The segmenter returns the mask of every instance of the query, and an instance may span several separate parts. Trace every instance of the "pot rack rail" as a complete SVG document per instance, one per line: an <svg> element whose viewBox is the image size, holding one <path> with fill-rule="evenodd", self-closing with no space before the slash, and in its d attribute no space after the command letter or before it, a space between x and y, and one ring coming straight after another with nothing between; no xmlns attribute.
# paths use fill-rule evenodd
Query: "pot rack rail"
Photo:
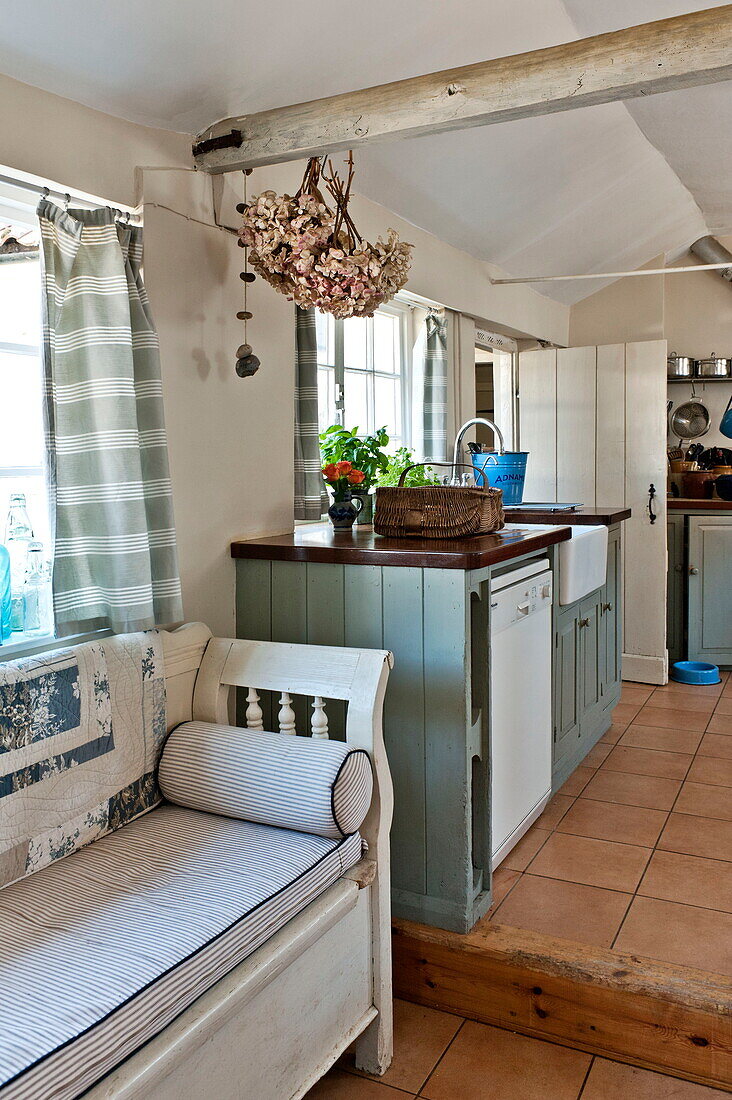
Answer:
<svg viewBox="0 0 732 1100"><path fill-rule="evenodd" d="M729 270L732 265L728 263L698 264L674 267L652 268L645 268L633 270L598 273L541 275L490 279L491 285L523 284L556 281L569 281L593 279L616 279L620 278L697 272L719 270Z"/></svg>

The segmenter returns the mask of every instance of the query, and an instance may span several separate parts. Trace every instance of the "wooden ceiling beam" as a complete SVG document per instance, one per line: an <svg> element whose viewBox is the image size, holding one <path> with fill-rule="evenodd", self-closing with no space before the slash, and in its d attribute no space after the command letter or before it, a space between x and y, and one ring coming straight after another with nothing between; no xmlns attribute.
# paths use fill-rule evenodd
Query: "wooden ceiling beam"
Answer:
<svg viewBox="0 0 732 1100"><path fill-rule="evenodd" d="M196 166L208 172L217 173L322 155L371 143L509 121L732 79L732 3L546 48L249 115L219 121L198 136L203 148L193 146Z"/></svg>

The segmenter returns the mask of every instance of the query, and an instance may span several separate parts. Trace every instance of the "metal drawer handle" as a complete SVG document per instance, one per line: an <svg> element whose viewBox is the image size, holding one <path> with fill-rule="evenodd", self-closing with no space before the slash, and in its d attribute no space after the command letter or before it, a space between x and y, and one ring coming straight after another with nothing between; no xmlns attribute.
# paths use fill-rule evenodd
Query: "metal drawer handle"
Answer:
<svg viewBox="0 0 732 1100"><path fill-rule="evenodd" d="M699 569L693 566L692 565L689 569L689 574L692 575L698 575L699 571Z"/></svg>
<svg viewBox="0 0 732 1100"><path fill-rule="evenodd" d="M612 603L604 603L602 606L602 612L604 613L612 610L613 606Z"/></svg>
<svg viewBox="0 0 732 1100"><path fill-rule="evenodd" d="M591 619L587 618L580 619L578 624L580 628L584 628L589 627Z"/></svg>

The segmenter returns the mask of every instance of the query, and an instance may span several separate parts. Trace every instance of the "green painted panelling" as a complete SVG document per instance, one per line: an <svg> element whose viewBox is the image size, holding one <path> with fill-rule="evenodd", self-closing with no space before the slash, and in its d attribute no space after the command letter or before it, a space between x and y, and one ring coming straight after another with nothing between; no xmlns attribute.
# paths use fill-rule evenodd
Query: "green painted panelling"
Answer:
<svg viewBox="0 0 732 1100"><path fill-rule="evenodd" d="M237 637L265 641L271 640L271 615L270 611L272 562L267 561L238 559L236 565L236 623Z"/></svg>
<svg viewBox="0 0 732 1100"><path fill-rule="evenodd" d="M395 663L390 675L385 701L384 716L385 741L391 771L394 779L395 799L394 821L391 832L392 878L395 889L424 895L426 884L425 837L426 833L424 776L425 770L423 657L422 632L423 570L415 568L383 567L383 646L393 652Z"/></svg>
<svg viewBox="0 0 732 1100"><path fill-rule="evenodd" d="M334 564L306 563L307 610L307 643L316 645L343 646L345 637L344 594L345 577L343 565ZM329 734L333 739L345 739L345 703L331 700L326 706L329 723Z"/></svg>
<svg viewBox="0 0 732 1100"><path fill-rule="evenodd" d="M382 566L344 566L344 644L348 646L380 649L384 648L383 635L382 600Z"/></svg>
<svg viewBox="0 0 732 1100"><path fill-rule="evenodd" d="M238 638L265 641L272 640L271 627L272 563L264 560L247 560L239 559L236 563L236 633ZM271 693L261 693L260 704L262 708L265 728L272 729ZM245 726L246 692L240 689L237 692L236 712L238 724Z"/></svg>
<svg viewBox="0 0 732 1100"><path fill-rule="evenodd" d="M307 590L304 564L295 562L272 561L271 633L271 640L296 644L306 644L308 636L307 625ZM301 696L294 696L293 707L295 711L297 732L306 735L310 733L311 700Z"/></svg>
<svg viewBox="0 0 732 1100"><path fill-rule="evenodd" d="M427 815L426 843L427 859L427 893L465 905L466 913L472 908L473 876L471 854L470 764L466 744L466 727L469 722L469 671L466 573L456 570L428 569L424 578L424 624L423 633L425 680L425 780Z"/></svg>

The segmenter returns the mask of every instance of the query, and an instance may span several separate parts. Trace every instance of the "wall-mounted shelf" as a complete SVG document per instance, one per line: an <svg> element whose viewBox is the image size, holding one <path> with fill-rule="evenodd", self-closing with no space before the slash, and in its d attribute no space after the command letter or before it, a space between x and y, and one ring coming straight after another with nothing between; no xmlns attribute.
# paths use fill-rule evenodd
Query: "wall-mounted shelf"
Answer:
<svg viewBox="0 0 732 1100"><path fill-rule="evenodd" d="M677 378L673 377L667 378L667 383L681 383L699 385L703 385L717 383L732 383L732 375L725 377L709 377Z"/></svg>

